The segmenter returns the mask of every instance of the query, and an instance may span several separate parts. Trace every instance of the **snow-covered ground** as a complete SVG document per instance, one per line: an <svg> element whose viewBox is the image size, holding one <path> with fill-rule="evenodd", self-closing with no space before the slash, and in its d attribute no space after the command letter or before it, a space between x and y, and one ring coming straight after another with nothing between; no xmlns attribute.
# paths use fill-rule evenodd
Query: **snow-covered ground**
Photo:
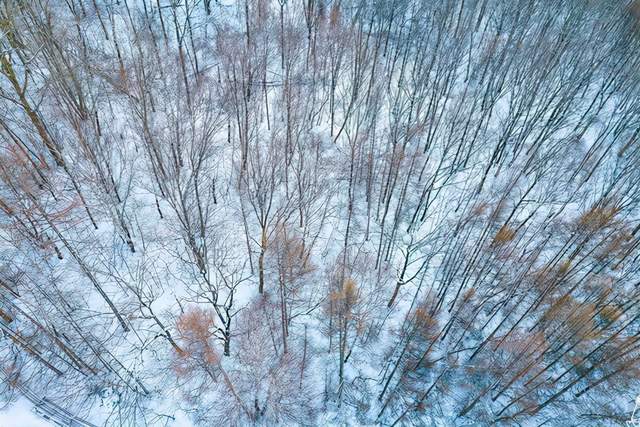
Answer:
<svg viewBox="0 0 640 427"><path fill-rule="evenodd" d="M0 396L23 393L61 410L59 424L72 417L106 426L315 425L540 425L616 424L629 418L639 386L640 300L640 44L634 2L568 0L382 1L159 0L31 2L12 8L0 3ZM22 397L0 412L0 426L47 425Z"/></svg>
<svg viewBox="0 0 640 427"><path fill-rule="evenodd" d="M25 398L20 398L17 400L7 405L5 404L0 412L0 426L5 427L55 427L55 426L36 414L32 403Z"/></svg>

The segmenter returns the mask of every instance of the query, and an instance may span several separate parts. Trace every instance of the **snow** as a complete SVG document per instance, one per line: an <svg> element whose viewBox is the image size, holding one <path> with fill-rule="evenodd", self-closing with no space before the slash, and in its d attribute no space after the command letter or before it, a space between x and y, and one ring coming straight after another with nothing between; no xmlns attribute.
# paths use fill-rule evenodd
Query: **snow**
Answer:
<svg viewBox="0 0 640 427"><path fill-rule="evenodd" d="M174 421L169 424L172 427L193 427L193 425L188 416L184 411L180 410L178 410L174 416Z"/></svg>
<svg viewBox="0 0 640 427"><path fill-rule="evenodd" d="M4 409L0 411L0 427L51 427L54 426L33 412L33 404L26 399L21 397L16 401L11 403Z"/></svg>
<svg viewBox="0 0 640 427"><path fill-rule="evenodd" d="M360 298L365 304L360 310L363 325L374 324L380 337L364 344L363 339L353 340L354 352L345 368L345 379L351 386L356 381L362 381L353 386L353 394L367 404L366 410L347 405L337 406L329 395L318 421L321 425L361 425L358 419L374 420L380 408L377 398L368 399L367 395L376 396L380 391L380 385L386 377L380 374L391 360L401 360L394 348L389 360L388 352L398 342L397 334L404 329L416 304L430 299L432 293L444 293L441 306L448 307L456 302L458 295L446 290L450 283L453 290L465 291L474 283L480 288L503 271L498 258L496 263L491 255L482 254L485 265L475 261L482 248L491 239L482 239L479 235L484 228L483 222L490 220L491 203L505 193L505 210L512 209L509 195L519 199L530 185L534 186L533 175L518 173L526 158L518 158L504 170L490 170L478 197L473 195L484 170L483 163L489 160L492 148L503 134L515 137L516 133L504 128L518 117L509 99L515 94L510 92L496 99L492 108L494 116L489 119L473 151L469 165L463 167L450 158L453 154L443 143L446 131L443 124L438 125L442 116L427 121L432 145L428 152L421 154L424 134L410 141L408 147L415 150L416 170L424 164L420 177L412 177L405 182L403 175L391 192L394 196L389 205L389 214L380 221L373 213L376 209L374 200L370 210L365 211L366 204L363 180L347 187L348 164L352 161L346 139L348 124L339 139L336 135L345 120L343 111L338 107L333 132L326 119L310 125L305 138L319 146L319 167L314 171L324 192L311 204L313 209L328 214L319 221L314 214L302 228L292 223L292 229L313 239L312 261L319 269L309 281L308 299L310 306L319 301L314 313L299 316L291 325L291 341L301 341L304 326L305 344L309 345L308 376L311 389L320 389L326 384L332 394L336 388L336 355L329 345L326 316L320 304L336 261L340 256L346 236L346 207L352 197L355 205L350 215L350 244L359 248L348 253L355 265L358 258L369 257L371 262L361 262L352 275L362 289ZM82 329L87 331L92 341L104 342L99 350L114 353L106 356L118 375L131 383L130 387L137 388L131 377L139 378L151 392L143 401L144 410L160 417L164 426L191 427L199 421L197 411L207 412L201 402L189 402L185 397L187 387L176 386L171 366L173 350L164 340L163 329L152 321L151 313L158 316L168 330L172 330L183 307L203 303L200 286L201 279L190 259L188 249L171 202L157 193L146 158L138 148L143 146L136 129L139 124L124 100L119 100L118 96L107 97L114 116L111 125L125 135L122 159L114 160L114 169L128 180L128 202L120 208L130 225L137 252L131 255L118 236L119 231L113 220L113 213L101 212L95 216L100 230L94 231L86 222L62 231L78 250L81 260L88 265L132 326L132 333L122 334L117 324L103 321L112 317L105 307L104 300L88 287L86 278L66 249L60 247L65 256L63 261L53 260L51 270L58 277L53 287L61 293L68 293L70 302L79 306L74 314L81 320ZM232 242L219 250L229 250L231 263L244 261L247 255L240 213L244 213L240 204L245 195L234 192L234 163L238 154L235 146L227 146L227 128L218 129L213 139L218 142L215 165L211 167L210 177L215 178L219 203L212 207L211 220L211 241ZM518 223L536 214L531 223L557 217L568 224L589 206L597 194L598 180L609 179L596 176L586 185L581 175L571 182L566 182L565 170L544 171L548 186L537 185L511 219L513 223ZM72 401L71 397L86 398L93 406L87 409L74 402L73 412L84 411L81 415L90 421L100 424L113 415L110 411L129 405L127 401L120 406L120 396L116 396L117 388L95 381L84 388L70 382L77 396L68 396L63 393L49 393L61 400ZM378 135L372 138L372 158L377 162L372 174L386 174L386 166L382 166L388 159L382 155L392 155L395 151L385 152L384 144L390 138L391 126L404 127L402 115L397 111L408 98L403 101L403 96L392 93L383 97L373 130ZM0 411L0 427L47 426L52 425L35 413L33 405L27 399L19 399ZM267 129L264 121L256 123L256 147L265 149L279 137L278 126L282 125L282 111L275 108L271 112L271 129ZM233 310L241 314L257 296L257 275L252 272L235 293ZM582 143L571 156L575 163L589 151L599 155L600 133L605 126L596 125L587 127L581 138ZM457 103L463 102L468 90L475 90L467 80L463 93L461 83L445 99L444 95L436 99L437 110L445 112L444 119L449 119ZM155 137L161 140L167 136L171 127L169 123L173 108L161 106L150 115L149 121ZM478 337L465 337L460 346L469 348L479 339L487 338L490 332L498 329L505 317L482 313L477 316L478 324L485 323ZM447 401L438 398L438 406L445 406L428 415L429 422L435 425L445 425L444 421L453 422L446 414L456 411L454 399ZM136 57L136 52L130 49L135 40L129 40L127 21L124 14L116 14L117 33L122 33L122 47L125 58ZM379 268L372 268L376 253L385 242L394 217L400 224L395 235L389 238L390 248L389 259L381 260ZM259 244L256 239L259 231L251 208L244 206L250 221L247 226L249 253L255 255ZM406 212L422 211L421 194L426 195L427 206L423 220L408 229L405 223ZM236 14L233 10L225 11L225 20L237 26L242 26L242 8L238 6ZM387 310L386 303L398 279L402 279L402 286L392 308ZM517 130L523 132L524 150L535 136L532 129L515 124ZM37 255L20 253L20 259L12 257L14 249L3 254L13 261L15 265ZM445 358L449 349L446 342L433 348L433 353L441 359ZM266 102L276 107L281 101L279 91L270 91ZM476 282L463 280L460 285L460 271L482 276ZM216 390L198 393L198 399L216 401ZM34 276L25 286L41 282L48 283L41 279L48 271L30 273ZM337 92L350 93L349 81L346 77L339 82ZM396 196L404 184L407 191L405 204L402 209ZM40 300L20 302L38 314ZM572 136L564 129L560 129L552 138L567 139ZM567 203L549 197L565 193L572 195ZM241 370L242 366L234 365L234 359L225 359L225 368ZM408 169L411 157L399 159L403 173ZM539 256L545 263L555 256L555 252L544 252ZM88 34L100 31L96 20L85 30ZM469 223L477 221L479 225L462 226L459 231L456 226L466 221L465 215L470 216ZM436 319L444 326L450 318L449 314L444 312ZM275 197L275 204L285 204L281 187ZM454 240L462 249L451 255L450 243ZM48 319L53 326L70 328L65 322ZM221 0L223 5L230 8L241 3L232 0ZM68 332L77 347L82 351L82 343L72 332ZM372 178L373 193L378 193L379 176ZM453 78L463 75L467 63L462 63ZM480 289L480 297L494 298L494 294ZM133 287L141 294L140 307L133 295ZM267 283L274 283L273 273L267 267ZM477 207L460 202L462 197L469 197ZM500 293L515 291L520 285L508 288L505 284ZM477 112L460 107L459 114L477 114ZM402 270L405 253L407 258L406 269L401 277L397 277ZM168 104L176 101L170 93L164 94ZM232 353L241 337L233 336ZM244 328L242 324L234 323L233 333ZM0 227L0 237L10 240L8 234ZM198 128L203 126L202 117L198 116L195 121ZM526 250L534 250L527 244L522 244L523 258ZM99 206L89 190L88 200ZM194 21L206 22L203 16L194 16ZM93 361L93 354L85 349L89 362ZM103 127L110 123L108 117L102 117ZM526 318L521 324L526 329L531 325ZM25 295L41 296L30 289ZM613 115L613 110L607 107L605 116ZM366 223L367 239L359 242L364 233ZM553 156L566 156L565 151L559 151ZM490 236L494 228L487 227L486 235ZM397 97L399 106L393 105L391 100ZM224 264L223 269L231 270L233 266ZM516 265L511 273L515 275L519 270ZM393 378L393 387L398 380L399 374ZM539 122L547 121L547 115L543 115ZM271 254L267 253L267 265L271 260ZM501 35L501 45L508 40ZM203 55L203 59L213 60L211 56ZM393 75L389 81L395 83L397 79ZM156 86L150 91L161 93ZM488 268L498 265L497 272ZM423 92L416 91L416 96L421 97ZM39 259L29 264L39 265ZM159 208L164 215L160 219ZM267 294L272 291L267 285ZM462 145L464 152L468 145ZM456 124L456 132L461 132ZM446 172L451 167L452 173ZM114 130L113 135L120 133ZM63 404L72 402L57 402Z"/></svg>

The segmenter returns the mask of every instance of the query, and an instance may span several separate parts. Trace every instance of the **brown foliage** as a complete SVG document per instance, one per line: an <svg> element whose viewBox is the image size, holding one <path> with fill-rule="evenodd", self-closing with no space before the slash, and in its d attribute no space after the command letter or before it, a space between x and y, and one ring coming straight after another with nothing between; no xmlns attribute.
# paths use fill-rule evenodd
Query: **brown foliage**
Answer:
<svg viewBox="0 0 640 427"><path fill-rule="evenodd" d="M564 260L558 267L558 276L564 276L569 270L571 266L572 265L571 260Z"/></svg>
<svg viewBox="0 0 640 427"><path fill-rule="evenodd" d="M11 323L13 320L12 316L1 309L0 310L0 318L6 322L4 323Z"/></svg>
<svg viewBox="0 0 640 427"><path fill-rule="evenodd" d="M357 298L357 285L353 279L347 279L344 283L342 291L342 298L347 306L348 308L356 304Z"/></svg>
<svg viewBox="0 0 640 427"><path fill-rule="evenodd" d="M583 213L578 219L577 224L578 229L588 232L595 232L611 224L613 220L619 211L619 208L615 206L596 206Z"/></svg>
<svg viewBox="0 0 640 427"><path fill-rule="evenodd" d="M418 333L424 338L431 340L435 339L438 333L438 323L436 318L430 315L428 309L425 307L418 307L415 312L415 323Z"/></svg>
<svg viewBox="0 0 640 427"><path fill-rule="evenodd" d="M316 270L315 266L309 259L309 250L302 239L283 226L279 226L273 242L271 245L277 257L278 268L285 283L291 283Z"/></svg>
<svg viewBox="0 0 640 427"><path fill-rule="evenodd" d="M175 362L173 366L174 370L178 375L183 376L187 375L197 367L207 367L218 364L220 358L212 343L213 337L214 319L211 311L202 309L198 307L191 307L179 317L176 324L177 338L180 343L180 350L176 349Z"/></svg>
<svg viewBox="0 0 640 427"><path fill-rule="evenodd" d="M621 231L621 232L614 234L603 250L596 254L596 259L602 261L609 257L618 257L622 258L629 246L629 242L633 240L633 236L626 230Z"/></svg>
<svg viewBox="0 0 640 427"><path fill-rule="evenodd" d="M550 321L559 317L564 310L568 307L575 305L573 298L567 294L554 301L543 315L543 321Z"/></svg>
<svg viewBox="0 0 640 427"><path fill-rule="evenodd" d="M331 301L338 304L337 306L340 313L345 314L349 313L352 307L354 307L357 302L358 298L358 289L356 284L354 280L350 278L346 278L343 284L342 288L331 292L330 297Z"/></svg>
<svg viewBox="0 0 640 427"><path fill-rule="evenodd" d="M592 339L597 337L598 330L593 327L593 317L595 313L595 307L591 304L584 304L572 310L571 314L567 320L567 325L570 330L582 339Z"/></svg>
<svg viewBox="0 0 640 427"><path fill-rule="evenodd" d="M502 246L509 242L513 240L516 234L514 230L507 225L503 225L496 234L491 244L491 246L497 247Z"/></svg>
<svg viewBox="0 0 640 427"><path fill-rule="evenodd" d="M333 29L334 28L340 24L341 16L341 12L339 2L334 2L331 9L329 19L330 25Z"/></svg>
<svg viewBox="0 0 640 427"><path fill-rule="evenodd" d="M12 216L13 214L13 209L8 205L0 198L0 210L1 210L7 214L8 216Z"/></svg>
<svg viewBox="0 0 640 427"><path fill-rule="evenodd" d="M610 304L602 308L600 312L600 317L609 324L617 320L623 313L621 309L618 306Z"/></svg>
<svg viewBox="0 0 640 427"><path fill-rule="evenodd" d="M487 210L488 206L489 207L488 203L484 202L480 202L473 207L472 211L472 215L475 216L480 216L484 215Z"/></svg>

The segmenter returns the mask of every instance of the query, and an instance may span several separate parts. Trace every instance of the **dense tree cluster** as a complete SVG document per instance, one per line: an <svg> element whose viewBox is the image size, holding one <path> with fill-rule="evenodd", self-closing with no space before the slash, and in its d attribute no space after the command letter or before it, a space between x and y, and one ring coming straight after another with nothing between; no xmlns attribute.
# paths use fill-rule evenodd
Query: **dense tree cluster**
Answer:
<svg viewBox="0 0 640 427"><path fill-rule="evenodd" d="M630 419L640 382L640 1L604 0L7 0L0 3L0 397L27 396L41 413L63 425L165 426L185 417L196 425L519 425L617 425Z"/></svg>

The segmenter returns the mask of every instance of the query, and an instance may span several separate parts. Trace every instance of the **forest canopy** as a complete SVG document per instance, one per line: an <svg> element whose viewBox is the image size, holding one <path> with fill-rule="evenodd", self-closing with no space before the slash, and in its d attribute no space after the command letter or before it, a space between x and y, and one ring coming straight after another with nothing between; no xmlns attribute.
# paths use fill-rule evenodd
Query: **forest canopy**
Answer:
<svg viewBox="0 0 640 427"><path fill-rule="evenodd" d="M34 414L62 426L151 426L496 425L601 426L640 422L634 413L640 385L640 0L3 0L0 11L0 402L29 401Z"/></svg>

